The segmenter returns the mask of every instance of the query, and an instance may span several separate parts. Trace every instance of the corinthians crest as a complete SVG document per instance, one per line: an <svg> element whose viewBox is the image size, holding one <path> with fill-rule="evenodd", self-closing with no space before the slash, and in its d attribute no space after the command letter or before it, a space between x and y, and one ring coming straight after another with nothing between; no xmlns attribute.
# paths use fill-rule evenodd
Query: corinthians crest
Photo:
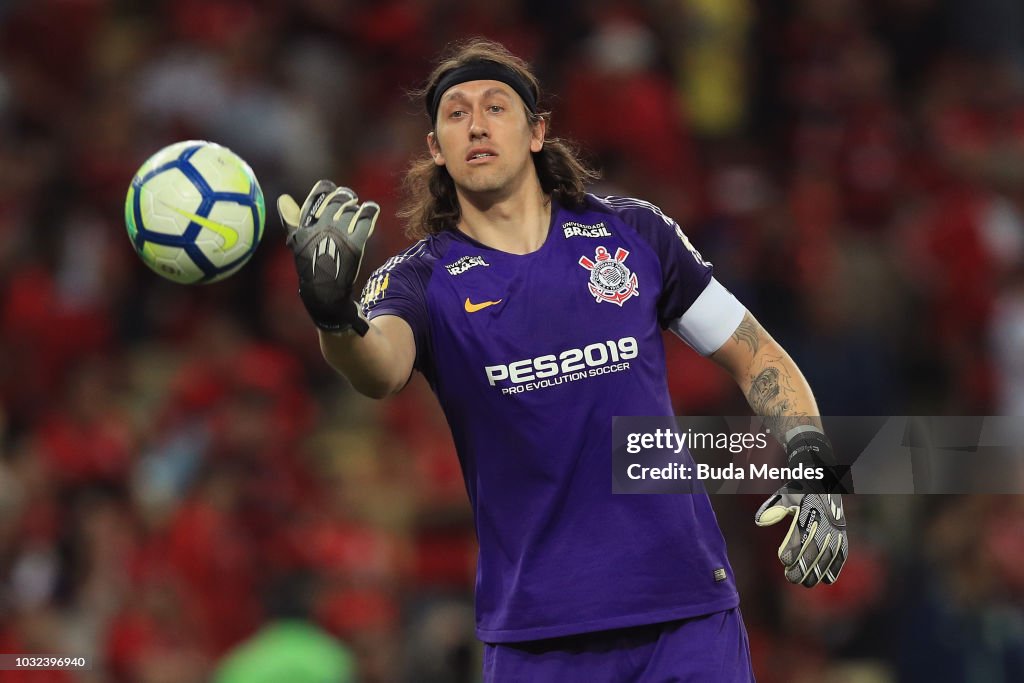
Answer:
<svg viewBox="0 0 1024 683"><path fill-rule="evenodd" d="M593 261L585 256L579 258L579 264L590 272L588 287L597 302L608 301L616 304L621 307L626 300L638 293L637 277L623 264L630 252L618 247L613 257L605 247L597 247Z"/></svg>

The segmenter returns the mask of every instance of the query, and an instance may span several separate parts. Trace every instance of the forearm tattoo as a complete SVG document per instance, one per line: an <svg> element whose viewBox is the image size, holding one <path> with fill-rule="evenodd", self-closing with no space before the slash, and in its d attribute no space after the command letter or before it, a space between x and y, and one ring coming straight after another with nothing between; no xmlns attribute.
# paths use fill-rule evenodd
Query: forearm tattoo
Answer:
<svg viewBox="0 0 1024 683"><path fill-rule="evenodd" d="M778 439L782 440L787 432L794 427L810 423L809 415L799 399L799 393L795 387L790 371L782 356L764 358L761 362L761 370L753 376L748 394L748 401L756 413L765 417L765 424Z"/></svg>
<svg viewBox="0 0 1024 683"><path fill-rule="evenodd" d="M779 384L780 373L777 367L769 366L762 370L752 381L749 397L751 404L759 414L763 414L771 403L778 397L781 391Z"/></svg>
<svg viewBox="0 0 1024 683"><path fill-rule="evenodd" d="M741 351L740 343L746 346L749 351L749 365L740 384L746 388L748 402L756 414L765 417L764 424L780 442L784 442L785 436L794 427L813 424L820 427L820 420L815 414L816 410L813 396L801 373L781 348L768 334L748 311L730 338Z"/></svg>

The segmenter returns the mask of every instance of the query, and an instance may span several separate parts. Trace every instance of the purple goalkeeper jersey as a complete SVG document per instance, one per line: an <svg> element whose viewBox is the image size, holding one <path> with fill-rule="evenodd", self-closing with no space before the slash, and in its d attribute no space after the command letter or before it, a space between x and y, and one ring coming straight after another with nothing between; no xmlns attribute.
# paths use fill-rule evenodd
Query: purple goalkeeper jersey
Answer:
<svg viewBox="0 0 1024 683"><path fill-rule="evenodd" d="M612 495L612 416L672 416L661 331L687 311L711 280L712 269L692 247L677 224L651 204L634 199L588 195L584 207L571 209L553 202L548 237L536 252L519 256L488 247L455 230L429 237L389 260L368 279L361 303L367 318L395 314L410 324L416 341L416 368L425 375L447 416L474 514L479 550L476 589L477 636L485 642L516 642L667 621L732 608L739 602L723 539L707 495Z"/></svg>

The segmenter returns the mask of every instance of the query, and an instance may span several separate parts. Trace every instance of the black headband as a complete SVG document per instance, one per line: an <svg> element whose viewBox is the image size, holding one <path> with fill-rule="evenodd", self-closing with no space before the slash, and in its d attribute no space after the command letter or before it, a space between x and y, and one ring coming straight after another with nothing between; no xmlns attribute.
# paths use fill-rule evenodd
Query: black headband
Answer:
<svg viewBox="0 0 1024 683"><path fill-rule="evenodd" d="M426 99L427 112L431 119L432 123L436 123L436 119L441 97L449 89L454 86L465 82L477 80L494 80L504 83L509 86L517 93L531 113L536 113L537 104L535 95L524 78L514 70L500 63L488 60L479 60L447 71L439 80L435 86L428 91Z"/></svg>

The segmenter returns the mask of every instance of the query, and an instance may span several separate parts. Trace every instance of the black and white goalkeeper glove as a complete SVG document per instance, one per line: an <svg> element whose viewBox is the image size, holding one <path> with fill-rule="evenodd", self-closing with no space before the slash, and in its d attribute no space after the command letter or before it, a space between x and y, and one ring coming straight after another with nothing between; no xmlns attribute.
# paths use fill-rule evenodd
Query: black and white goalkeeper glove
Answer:
<svg viewBox="0 0 1024 683"><path fill-rule="evenodd" d="M766 500L755 513L755 523L759 526L774 525L791 515L793 519L778 551L778 556L785 569L785 576L790 582L812 588L822 581L828 584L836 582L848 556L849 548L844 510L841 495L835 492L836 486L827 487L823 493L819 487L812 493L806 482L790 482ZM834 463L830 443L823 433L810 428L787 443L790 463L807 462L830 464ZM838 481L827 467L828 477L835 485Z"/></svg>
<svg viewBox="0 0 1024 683"><path fill-rule="evenodd" d="M339 187L326 179L316 183L300 208L291 195L280 195L277 203L279 215L288 234L286 243L292 252L299 278L299 295L317 328L331 332L353 331L362 336L370 329L352 296L366 242L372 234L380 211L379 205L371 201L360 203L355 193L349 188Z"/></svg>

